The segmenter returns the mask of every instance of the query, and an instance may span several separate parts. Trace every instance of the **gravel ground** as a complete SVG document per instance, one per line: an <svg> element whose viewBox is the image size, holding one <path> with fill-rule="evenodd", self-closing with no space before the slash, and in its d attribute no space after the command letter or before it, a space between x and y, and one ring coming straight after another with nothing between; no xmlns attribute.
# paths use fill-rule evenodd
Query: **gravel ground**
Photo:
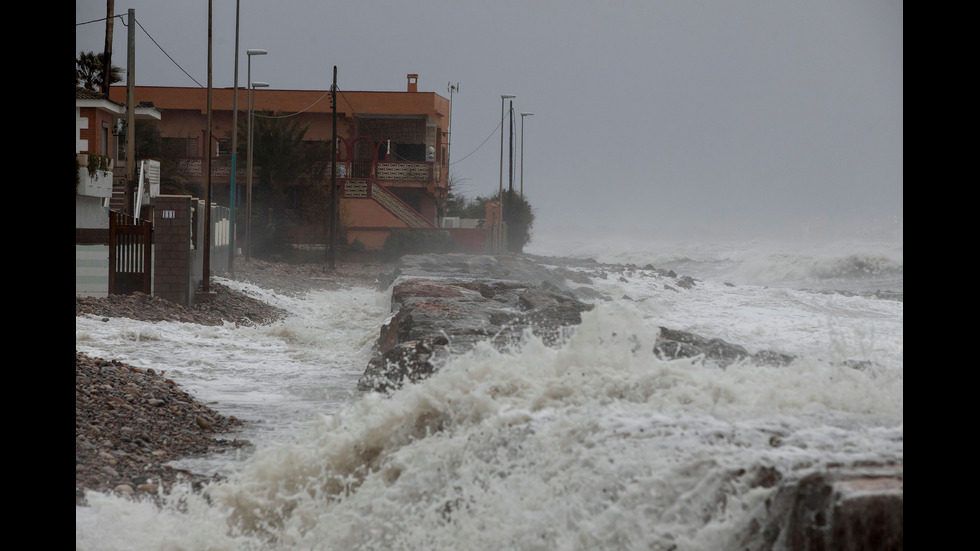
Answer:
<svg viewBox="0 0 980 551"><path fill-rule="evenodd" d="M248 443L220 437L243 424L238 418L224 416L197 401L165 376L165 371L143 370L112 359L92 358L76 352L76 505L85 505L85 491L114 492L121 495L151 496L182 481L199 486L207 481L206 477L167 466L169 462L182 457L212 453L223 453ZM273 323L289 313L211 281L211 299L185 307L160 298L139 294L100 298L76 297L76 316L125 317L147 321L176 321L214 326L228 322L244 325ZM324 264L285 264L252 259L237 261L234 274L216 273L211 275L247 282L281 294L294 295L313 289L339 289L352 286L375 285L379 274L391 266L368 262L337 262L335 270Z"/></svg>

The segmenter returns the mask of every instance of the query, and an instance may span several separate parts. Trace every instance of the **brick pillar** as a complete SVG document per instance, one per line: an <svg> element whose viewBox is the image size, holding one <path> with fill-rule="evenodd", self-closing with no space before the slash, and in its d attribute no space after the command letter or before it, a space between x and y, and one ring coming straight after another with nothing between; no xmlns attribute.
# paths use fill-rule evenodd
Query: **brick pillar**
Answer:
<svg viewBox="0 0 980 551"><path fill-rule="evenodd" d="M193 298L189 292L189 268L191 225L191 196L157 196L155 200L153 227L154 259L154 294L177 304L191 307Z"/></svg>

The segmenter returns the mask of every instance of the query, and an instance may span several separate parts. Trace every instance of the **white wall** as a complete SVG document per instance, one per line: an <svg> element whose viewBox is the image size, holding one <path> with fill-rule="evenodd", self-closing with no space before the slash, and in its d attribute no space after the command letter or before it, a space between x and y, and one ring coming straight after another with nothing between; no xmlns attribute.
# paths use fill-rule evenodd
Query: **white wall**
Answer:
<svg viewBox="0 0 980 551"><path fill-rule="evenodd" d="M76 195L76 228L86 228L107 229L109 226L108 207L103 206L102 198Z"/></svg>
<svg viewBox="0 0 980 551"><path fill-rule="evenodd" d="M76 245L76 278L75 282L76 296L86 296L103 297L108 296L108 277L109 247L105 245Z"/></svg>

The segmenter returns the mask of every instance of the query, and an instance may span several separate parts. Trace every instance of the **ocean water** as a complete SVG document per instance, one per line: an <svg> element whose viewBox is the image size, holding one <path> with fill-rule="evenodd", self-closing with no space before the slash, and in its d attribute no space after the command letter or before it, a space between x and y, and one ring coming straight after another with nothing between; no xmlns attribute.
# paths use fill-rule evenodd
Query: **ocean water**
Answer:
<svg viewBox="0 0 980 551"><path fill-rule="evenodd" d="M223 456L180 461L179 467L226 476L201 495L182 488L163 498L164 506L89 493L89 507L76 507L76 550L342 550L353 549L452 550L733 549L734 536L762 511L773 490L752 481L775 470L788 480L827 466L902 462L904 452L903 257L901 236L778 243L755 240L657 242L632 236L598 240L564 231L536 236L527 252L631 265L633 269L593 278L593 287L615 300L599 301L560 347L547 347L529 335L521 347L503 352L484 345L450 360L434 377L385 397L354 390L379 331L389 315L389 293L358 287L291 298L241 283L217 280L291 311L294 316L272 327L246 328L76 317L77 350L162 371L214 409L252 422L239 436L256 444L253 449ZM719 338L754 351L767 349L794 355L797 360L784 368L740 363L723 368L686 359L662 361L651 353L660 325ZM694 289L675 289L646 265L696 278Z"/></svg>

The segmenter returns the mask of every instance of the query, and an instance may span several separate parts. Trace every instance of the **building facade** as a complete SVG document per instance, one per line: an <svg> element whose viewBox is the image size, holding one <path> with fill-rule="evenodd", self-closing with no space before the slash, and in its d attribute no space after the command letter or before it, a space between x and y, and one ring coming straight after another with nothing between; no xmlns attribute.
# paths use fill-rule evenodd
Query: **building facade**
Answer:
<svg viewBox="0 0 980 551"><path fill-rule="evenodd" d="M380 249L392 228L436 228L448 194L448 158L449 100L432 92L418 92L418 75L408 74L405 92L337 91L336 166L332 164L329 151L333 136L334 111L329 90L277 90L262 87L251 91L252 130L256 133L261 118L281 118L306 129L303 144L323 153L315 169L284 183L286 209L303 209L304 192L316 187L326 190L336 181L340 232L348 245L359 242L367 251ZM211 89L211 147L207 148L208 101L206 88L136 86L135 101L155 107L162 113L158 124L164 155L176 161L184 188L201 198L209 179L204 167L210 165L211 202L244 212L249 200L248 155L235 155L235 173L232 179L232 124L236 101L234 88ZM326 225L307 216L306 223L294 223L289 236L294 245L326 244ZM248 129L249 90L240 87L237 98L239 144ZM126 87L111 87L110 99L125 102ZM251 187L259 186L257 165L251 177ZM237 241L241 243L242 233L239 229ZM205 162L210 148L210 163Z"/></svg>

